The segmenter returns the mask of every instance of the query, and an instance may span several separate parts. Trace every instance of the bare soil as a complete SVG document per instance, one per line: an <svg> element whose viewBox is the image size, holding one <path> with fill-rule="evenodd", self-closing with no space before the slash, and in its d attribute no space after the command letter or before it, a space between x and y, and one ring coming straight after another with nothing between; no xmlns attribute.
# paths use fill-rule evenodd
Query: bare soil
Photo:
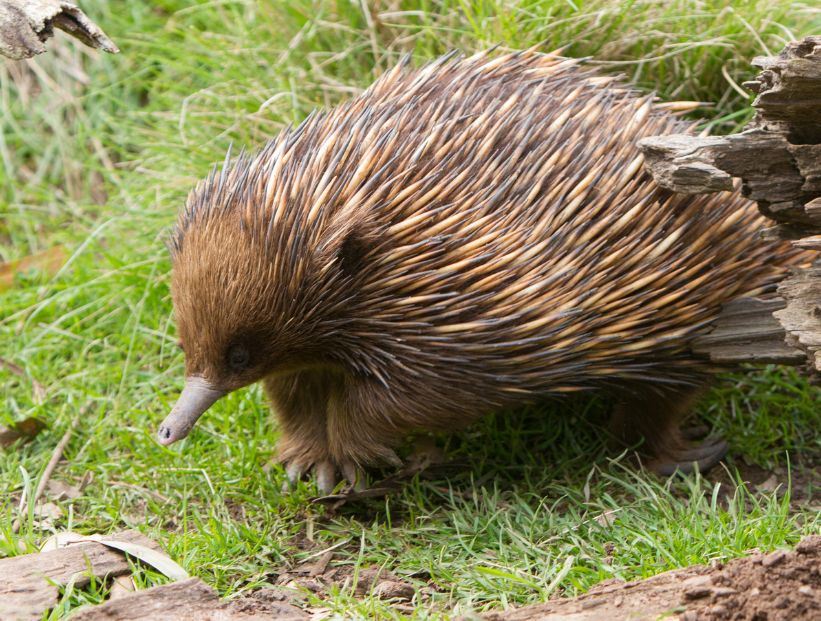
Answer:
<svg viewBox="0 0 821 621"><path fill-rule="evenodd" d="M709 566L698 566L664 573L643 581L624 583L609 581L596 586L589 592L575 599L557 600L540 605L486 615L489 621L531 621L536 620L589 621L609 619L651 620L661 616L682 621L796 621L821 619L821 535L804 538L793 551L778 551L768 554L759 554Z"/></svg>
<svg viewBox="0 0 821 621"><path fill-rule="evenodd" d="M416 592L416 587L386 569L377 567L365 568L356 571L352 565L329 566L334 554L330 552L309 563L301 564L292 570L280 574L276 580L275 585L285 591L290 591L295 594L303 590L322 595L326 593L333 587L352 591L356 597L363 597L370 594L399 603L412 599Z"/></svg>

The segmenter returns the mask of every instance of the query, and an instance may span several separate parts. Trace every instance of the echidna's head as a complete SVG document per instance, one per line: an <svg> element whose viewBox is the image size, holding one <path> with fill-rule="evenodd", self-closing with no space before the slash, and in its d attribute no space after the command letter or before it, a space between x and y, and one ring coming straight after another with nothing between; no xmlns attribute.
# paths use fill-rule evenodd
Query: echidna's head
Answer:
<svg viewBox="0 0 821 621"><path fill-rule="evenodd" d="M273 374L285 374L309 367L338 364L338 349L333 344L333 336L347 320L346 311L355 277L350 268L354 218L337 227L332 219L307 221L302 207L295 203L293 216L279 221L259 205L258 179L243 172L254 160L242 159L228 173L201 183L190 195L172 240L173 272L171 286L179 343L185 354L185 387L178 401L159 429L159 443L168 444L185 437L205 410L223 395ZM248 184L231 192L225 189L241 183Z"/></svg>

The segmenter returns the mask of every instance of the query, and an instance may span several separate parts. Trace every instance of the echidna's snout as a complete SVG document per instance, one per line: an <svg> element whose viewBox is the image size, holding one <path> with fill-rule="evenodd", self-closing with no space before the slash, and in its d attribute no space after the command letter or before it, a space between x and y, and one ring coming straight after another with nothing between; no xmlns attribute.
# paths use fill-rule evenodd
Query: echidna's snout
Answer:
<svg viewBox="0 0 821 621"><path fill-rule="evenodd" d="M187 436L197 421L212 404L224 395L226 391L217 388L203 378L197 376L187 377L183 391L169 414L161 424L158 431L158 442L163 445L168 445Z"/></svg>

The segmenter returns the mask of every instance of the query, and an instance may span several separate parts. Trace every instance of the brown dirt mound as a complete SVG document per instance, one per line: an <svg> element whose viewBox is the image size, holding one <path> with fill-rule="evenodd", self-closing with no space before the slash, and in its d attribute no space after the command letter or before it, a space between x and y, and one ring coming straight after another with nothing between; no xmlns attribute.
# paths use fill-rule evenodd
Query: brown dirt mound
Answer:
<svg viewBox="0 0 821 621"><path fill-rule="evenodd" d="M821 619L821 536L813 536L803 539L792 552L778 551L766 555L759 554L708 567L699 566L667 572L642 581L623 583L609 581L596 586L588 593L577 598L550 602L541 605L486 615L489 621L532 621L536 619L548 621L593 621L608 619L650 620L662 615L666 618L684 621L793 621Z"/></svg>

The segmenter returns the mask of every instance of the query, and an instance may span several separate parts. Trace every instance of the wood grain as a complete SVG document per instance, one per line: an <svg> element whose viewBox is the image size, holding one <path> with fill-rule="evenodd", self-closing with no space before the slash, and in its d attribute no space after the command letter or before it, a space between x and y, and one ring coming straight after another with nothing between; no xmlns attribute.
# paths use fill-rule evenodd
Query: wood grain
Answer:
<svg viewBox="0 0 821 621"><path fill-rule="evenodd" d="M91 574L100 578L122 575L129 571L129 564L124 554L98 543L79 543L63 548L39 554L28 554L0 560L0 618L4 621L37 621L43 618L43 614L58 603L59 587L68 584L73 578L75 587L81 588L89 583ZM135 543L158 550L158 545L137 531L131 530L111 535L106 538Z"/></svg>

